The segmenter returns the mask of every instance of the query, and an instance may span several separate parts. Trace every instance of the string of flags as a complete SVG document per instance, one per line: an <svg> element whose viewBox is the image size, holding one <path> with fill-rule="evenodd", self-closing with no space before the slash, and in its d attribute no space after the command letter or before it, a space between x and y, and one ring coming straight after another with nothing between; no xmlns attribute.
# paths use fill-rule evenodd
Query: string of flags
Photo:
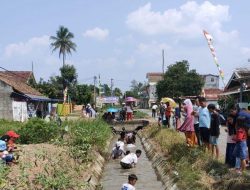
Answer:
<svg viewBox="0 0 250 190"><path fill-rule="evenodd" d="M215 63L218 69L220 77L221 77L223 84L225 87L224 77L224 73L220 67L219 63L218 62L217 55L216 57L215 49L213 45L213 38L207 31L203 30L204 35L206 39L212 55Z"/></svg>

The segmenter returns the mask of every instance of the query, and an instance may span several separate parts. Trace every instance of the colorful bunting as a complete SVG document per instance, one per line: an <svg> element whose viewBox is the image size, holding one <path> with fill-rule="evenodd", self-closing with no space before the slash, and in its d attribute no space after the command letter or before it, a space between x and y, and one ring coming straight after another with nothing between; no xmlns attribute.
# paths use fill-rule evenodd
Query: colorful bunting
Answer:
<svg viewBox="0 0 250 190"><path fill-rule="evenodd" d="M214 61L218 69L220 77L221 77L224 87L225 86L224 77L224 73L221 69L219 65L217 57L215 51L214 47L212 43L213 43L213 38L209 33L204 30L203 31L204 35L207 40L208 44L209 47L212 55L214 59Z"/></svg>

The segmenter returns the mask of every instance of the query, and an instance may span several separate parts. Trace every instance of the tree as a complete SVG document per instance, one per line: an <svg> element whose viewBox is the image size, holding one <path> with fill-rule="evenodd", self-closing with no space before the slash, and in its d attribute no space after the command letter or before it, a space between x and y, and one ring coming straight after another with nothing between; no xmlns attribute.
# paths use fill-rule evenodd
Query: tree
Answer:
<svg viewBox="0 0 250 190"><path fill-rule="evenodd" d="M62 54L63 57L63 67L65 64L66 54L71 54L71 50L76 51L76 44L71 40L74 38L74 34L70 32L69 32L68 28L64 27L65 26L60 26L58 31L56 32L56 36L51 36L50 38L53 42L51 43L51 47L53 48L52 52L53 52L58 49L59 49L59 59Z"/></svg>
<svg viewBox="0 0 250 190"><path fill-rule="evenodd" d="M163 80L158 82L156 88L156 92L160 100L163 97L173 97L188 96L192 96L199 95L201 92L203 84L204 86L204 81L200 75L196 73L196 70L189 70L189 65L188 61L184 60L180 62L176 62L175 64L168 66L168 68L164 75L164 79Z"/></svg>
<svg viewBox="0 0 250 190"><path fill-rule="evenodd" d="M111 89L110 88L107 84L103 84L102 87L103 87L104 95L107 96L111 96Z"/></svg>
<svg viewBox="0 0 250 190"><path fill-rule="evenodd" d="M114 96L121 97L122 95L122 91L118 88L116 87L113 91Z"/></svg>
<svg viewBox="0 0 250 190"><path fill-rule="evenodd" d="M85 84L81 85L77 85L76 88L76 103L79 104L84 104L86 105L88 103L92 103L93 101L92 96L92 92L90 86L89 86Z"/></svg>
<svg viewBox="0 0 250 190"><path fill-rule="evenodd" d="M135 80L132 80L131 83L131 87L130 91L132 92L133 97L140 98L145 97L147 93L147 86L144 82L144 84Z"/></svg>

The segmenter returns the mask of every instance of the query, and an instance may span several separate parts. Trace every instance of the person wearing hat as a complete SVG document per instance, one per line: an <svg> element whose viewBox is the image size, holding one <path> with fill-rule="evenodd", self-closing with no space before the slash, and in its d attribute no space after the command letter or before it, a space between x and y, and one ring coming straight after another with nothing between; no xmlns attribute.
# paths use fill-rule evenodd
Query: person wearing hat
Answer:
<svg viewBox="0 0 250 190"><path fill-rule="evenodd" d="M8 132L7 130L6 135L2 136L1 139L2 140L3 140L7 143L8 151L12 152L13 151L17 148L16 147L15 143L16 139L20 137L20 135L15 132L11 130L9 131Z"/></svg>

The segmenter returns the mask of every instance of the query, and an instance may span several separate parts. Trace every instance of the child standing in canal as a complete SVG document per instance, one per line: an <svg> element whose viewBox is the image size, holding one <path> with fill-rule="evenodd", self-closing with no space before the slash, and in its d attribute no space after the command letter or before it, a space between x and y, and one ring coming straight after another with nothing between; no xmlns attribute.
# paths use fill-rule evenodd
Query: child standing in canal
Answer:
<svg viewBox="0 0 250 190"><path fill-rule="evenodd" d="M124 183L122 186L121 190L135 190L135 187L134 187L138 179L136 175L134 174L130 174L128 177L128 183Z"/></svg>

